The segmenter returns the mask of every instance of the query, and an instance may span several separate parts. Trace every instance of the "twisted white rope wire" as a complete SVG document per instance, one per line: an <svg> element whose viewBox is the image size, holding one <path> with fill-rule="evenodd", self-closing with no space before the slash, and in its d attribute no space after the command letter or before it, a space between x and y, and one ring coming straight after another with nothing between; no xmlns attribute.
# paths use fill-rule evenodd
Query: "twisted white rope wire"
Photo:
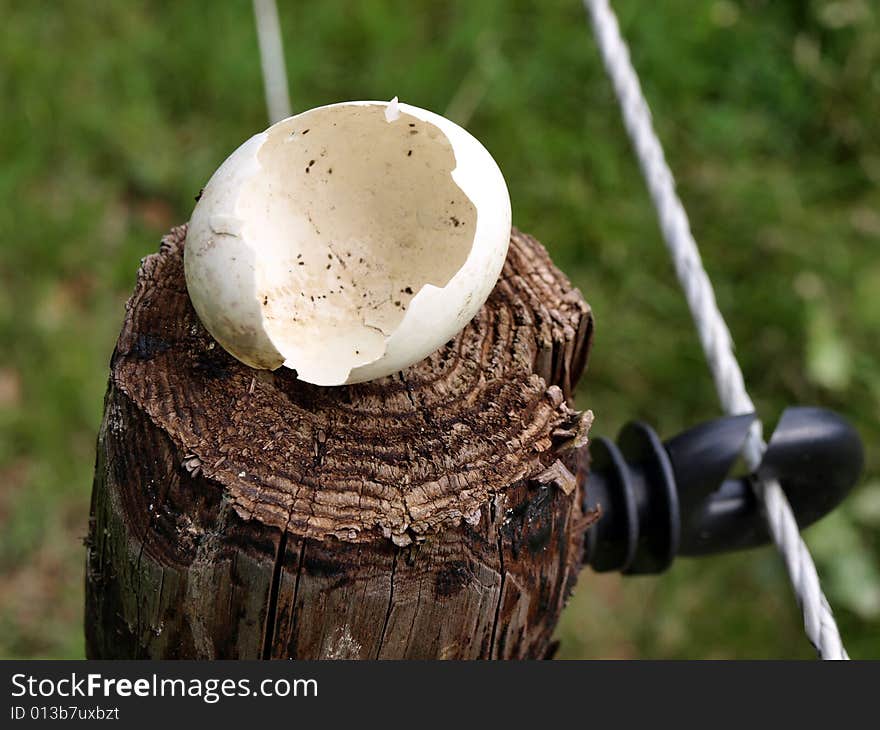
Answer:
<svg viewBox="0 0 880 730"><path fill-rule="evenodd" d="M253 4L256 24L268 114L271 124L291 116L291 107L277 6L275 0L253 0Z"/></svg>
<svg viewBox="0 0 880 730"><path fill-rule="evenodd" d="M723 409L730 414L753 413L755 407L745 388L743 374L734 354L732 338L717 304L711 282L705 270L683 206L675 190L675 182L652 124L651 115L614 13L607 0L584 0L605 67L614 88L628 133L642 169L678 279L686 297ZM787 498L776 480L756 481L754 485L771 534L785 561L790 580L803 614L806 634L822 659L848 659L831 608L821 589L817 572L807 547L803 541ZM745 444L743 456L749 470L756 471L767 449L760 422L756 421Z"/></svg>

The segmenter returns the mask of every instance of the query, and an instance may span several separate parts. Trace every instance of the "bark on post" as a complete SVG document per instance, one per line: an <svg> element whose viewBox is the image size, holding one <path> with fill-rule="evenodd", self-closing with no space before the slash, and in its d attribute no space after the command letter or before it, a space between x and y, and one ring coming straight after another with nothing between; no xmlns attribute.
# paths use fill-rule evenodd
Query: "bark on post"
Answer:
<svg viewBox="0 0 880 730"><path fill-rule="evenodd" d="M433 356L396 376L365 384L327 389L301 383L288 371L255 371L230 358L202 328L188 300L182 268L183 226L164 238L160 251L144 260L112 361L93 490L86 585L86 651L91 658L528 658L545 656L560 612L579 570L584 531L593 517L582 512L583 474L575 467L573 446L584 444L591 416L573 411L567 399L587 360L592 331L591 311L536 240L514 230L503 275L485 307L463 332Z"/></svg>

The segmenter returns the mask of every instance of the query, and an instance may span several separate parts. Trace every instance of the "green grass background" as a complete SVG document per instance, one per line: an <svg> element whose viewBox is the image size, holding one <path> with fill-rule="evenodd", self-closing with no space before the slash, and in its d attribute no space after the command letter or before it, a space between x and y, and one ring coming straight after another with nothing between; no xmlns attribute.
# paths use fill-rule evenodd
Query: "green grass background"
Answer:
<svg viewBox="0 0 880 730"><path fill-rule="evenodd" d="M220 162L247 136L267 126L251 2L69 0L0 2L0 657L81 657L84 548L94 447L110 355L140 258L156 249L162 232L189 217L194 196ZM851 416L867 443L868 469L861 486L844 508L806 533L853 657L880 657L880 423L880 191L880 8L874 0L615 0L621 22L741 359L748 383L769 429L787 403L822 404ZM596 348L577 400L597 413L595 432L611 435L629 418L645 418L666 435L720 411L579 0L289 2L279 1L292 97L296 111L343 99L400 99L447 114L468 127L496 157L509 183L516 225L540 238L593 305L597 319ZM663 577L625 578L584 572L559 630L563 657L812 657L778 554L768 548L712 559L679 561Z"/></svg>

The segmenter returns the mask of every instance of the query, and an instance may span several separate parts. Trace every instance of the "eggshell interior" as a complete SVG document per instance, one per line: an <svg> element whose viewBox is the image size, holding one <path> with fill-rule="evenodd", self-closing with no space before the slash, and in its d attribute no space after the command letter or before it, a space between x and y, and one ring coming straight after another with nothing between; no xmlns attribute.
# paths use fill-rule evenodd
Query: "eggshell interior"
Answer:
<svg viewBox="0 0 880 730"><path fill-rule="evenodd" d="M464 130L440 116L397 102L350 102L315 109L279 122L244 144L214 174L192 216L185 252L187 282L193 304L206 327L228 351L251 366L274 369L282 364L296 370L300 379L325 386L378 378L420 360L453 336L470 320L493 287L505 258L510 229L510 201L500 170L482 145Z"/></svg>

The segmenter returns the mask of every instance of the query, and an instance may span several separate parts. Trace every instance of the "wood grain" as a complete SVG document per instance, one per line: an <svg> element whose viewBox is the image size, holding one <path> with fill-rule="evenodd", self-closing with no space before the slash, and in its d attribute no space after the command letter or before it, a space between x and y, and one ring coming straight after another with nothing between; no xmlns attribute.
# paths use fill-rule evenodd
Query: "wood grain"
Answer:
<svg viewBox="0 0 880 730"><path fill-rule="evenodd" d="M584 531L593 517L582 510L584 471L576 462L591 419L570 407L571 391L586 365L592 334L591 310L535 239L514 230L505 269L490 299L464 331L429 358L392 377L356 385L325 389L300 382L290 370L255 371L231 358L203 329L187 297L182 265L185 226L165 237L159 252L144 259L113 358L98 449L88 550L86 629L88 655L95 658L507 658L543 656L578 571Z"/></svg>

